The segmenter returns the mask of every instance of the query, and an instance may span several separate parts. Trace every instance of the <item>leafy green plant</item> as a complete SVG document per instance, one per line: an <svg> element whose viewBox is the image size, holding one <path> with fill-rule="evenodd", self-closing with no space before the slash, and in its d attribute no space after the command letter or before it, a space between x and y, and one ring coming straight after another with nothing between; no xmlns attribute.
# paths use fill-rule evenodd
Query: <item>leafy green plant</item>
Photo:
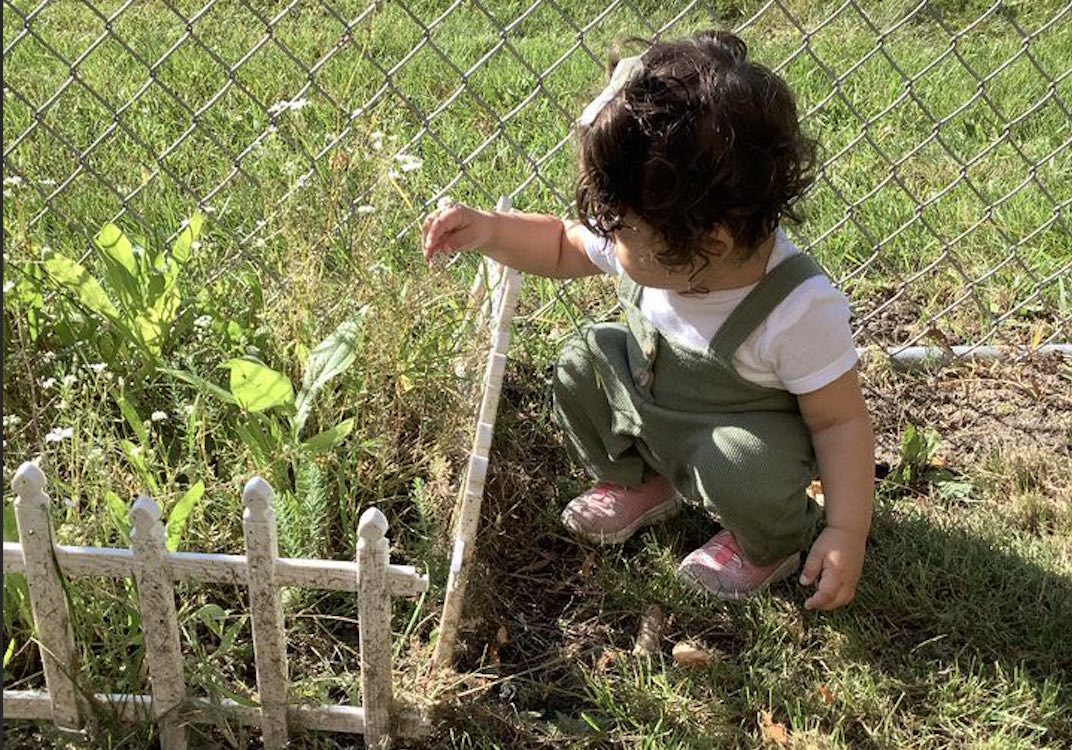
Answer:
<svg viewBox="0 0 1072 750"><path fill-rule="evenodd" d="M972 484L947 467L940 455L941 435L932 428L921 429L910 423L907 426L902 440L900 462L887 479L896 485L904 489L925 485L932 489L941 500L949 502L963 502L971 499L974 489Z"/></svg>
<svg viewBox="0 0 1072 750"><path fill-rule="evenodd" d="M281 542L285 554L319 556L324 553L323 531L327 524L328 500L315 458L332 450L350 435L356 425L353 417L347 418L311 436L306 435L306 428L317 396L330 381L350 368L356 359L366 309L362 308L313 349L307 359L301 388L296 393L288 376L253 357L235 358L219 366L229 371L229 387L225 389L189 371L165 369L167 373L193 386L202 393L235 406L239 411L234 431L252 455L259 471L267 474L275 490Z"/></svg>
<svg viewBox="0 0 1072 750"><path fill-rule="evenodd" d="M102 272L102 280L93 275L76 259L57 251L47 253L42 266L52 280L69 291L82 309L92 317L91 325L101 328L96 335L87 336L75 335L76 340L95 342L102 360L115 365L128 355L137 363L136 376L145 377L159 366L168 340L185 300L180 276L191 258L203 224L202 216L195 212L168 251L153 251L133 242L117 225L110 223L104 226L94 239Z"/></svg>

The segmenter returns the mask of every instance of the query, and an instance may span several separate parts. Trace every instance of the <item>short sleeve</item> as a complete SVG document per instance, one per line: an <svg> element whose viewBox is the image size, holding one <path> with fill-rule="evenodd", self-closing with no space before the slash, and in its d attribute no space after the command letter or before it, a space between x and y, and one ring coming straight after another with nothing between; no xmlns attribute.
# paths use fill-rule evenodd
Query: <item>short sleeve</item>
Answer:
<svg viewBox="0 0 1072 750"><path fill-rule="evenodd" d="M613 242L608 238L600 237L586 227L582 228L585 251L592 263L605 273L612 275L621 275L622 270L614 249Z"/></svg>
<svg viewBox="0 0 1072 750"><path fill-rule="evenodd" d="M813 277L802 284L774 311L769 319L765 338L770 342L769 354L774 372L785 389L796 395L813 392L829 384L849 371L858 361L850 323L851 313L848 301L825 277Z"/></svg>

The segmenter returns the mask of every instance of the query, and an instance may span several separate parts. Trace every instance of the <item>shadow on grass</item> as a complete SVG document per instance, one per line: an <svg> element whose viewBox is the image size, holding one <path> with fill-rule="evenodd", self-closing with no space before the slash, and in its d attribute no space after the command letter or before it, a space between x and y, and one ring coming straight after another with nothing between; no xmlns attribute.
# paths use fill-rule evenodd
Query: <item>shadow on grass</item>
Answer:
<svg viewBox="0 0 1072 750"><path fill-rule="evenodd" d="M668 738L653 748L755 745L757 711L769 707L796 731L805 729L831 741L818 747L948 747L963 738L1008 737L1017 748L1072 745L1072 583L1044 542L1007 532L1000 515L982 505L953 511L902 500L884 506L876 515L864 578L852 606L829 614L803 610L807 592L792 580L748 602L722 603L690 592L672 576L675 562L714 533L712 521L695 508L615 549L585 546L567 538L558 527L557 510L583 482L556 450L553 430L531 406L531 394L504 410L503 434L518 438L497 443L477 558L481 562L466 611L472 627L465 635L459 668L499 676L477 686L448 712L430 747L555 747L634 747L624 737L658 731ZM661 658L643 668L629 655L643 610L658 602L670 618ZM716 655L710 667L689 673L671 663L670 645L687 639ZM505 626L510 641L496 645L499 626ZM530 446L543 442L545 453L534 454ZM674 702L693 706L687 712L673 707Z"/></svg>

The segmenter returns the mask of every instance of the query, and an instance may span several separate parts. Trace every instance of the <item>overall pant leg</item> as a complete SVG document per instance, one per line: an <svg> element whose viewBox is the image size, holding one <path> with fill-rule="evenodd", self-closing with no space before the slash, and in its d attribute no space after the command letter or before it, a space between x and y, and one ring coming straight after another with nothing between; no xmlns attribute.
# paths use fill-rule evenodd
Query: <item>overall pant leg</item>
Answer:
<svg viewBox="0 0 1072 750"><path fill-rule="evenodd" d="M625 352L627 331L623 327L615 324L600 324L590 328L582 335L571 340L566 346L555 369L553 380L554 414L564 433L567 447L574 458L598 481L634 486L641 484L646 475L646 467L636 448L633 436L612 430L614 415L602 382L603 377L595 365L596 347L617 346L620 342L621 352Z"/></svg>
<svg viewBox="0 0 1072 750"><path fill-rule="evenodd" d="M720 516L723 526L733 532L748 559L758 565L774 563L794 553L807 549L813 539L820 509L804 492L815 474L814 454L807 429L799 415L774 412L724 414L725 421L699 436L691 436L684 461L674 469L674 483L686 496L701 498L709 511Z"/></svg>

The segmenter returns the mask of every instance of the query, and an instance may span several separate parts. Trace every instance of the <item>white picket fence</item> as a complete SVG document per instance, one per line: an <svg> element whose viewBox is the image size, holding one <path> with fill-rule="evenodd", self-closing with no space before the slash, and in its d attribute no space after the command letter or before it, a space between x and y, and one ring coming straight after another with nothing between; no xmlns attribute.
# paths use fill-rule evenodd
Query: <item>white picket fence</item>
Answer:
<svg viewBox="0 0 1072 750"><path fill-rule="evenodd" d="M91 699L75 678L80 672L63 577L99 576L136 579L151 694L95 694L92 699L109 705L120 718L138 722L152 717L157 722L163 750L184 750L187 746L187 724L215 721L221 710L241 723L260 727L266 750L285 748L292 729L312 729L364 735L366 747L387 748L395 737L420 736L429 725L418 709L402 705L393 698L392 669L391 596L415 597L428 589L428 579L412 567L389 563L386 519L377 508L368 508L359 519L356 562L279 557L271 487L261 478L250 479L243 492L246 555L167 552L166 531L158 505L149 497L138 498L131 511L131 549L74 547L53 544L44 475L34 463L24 463L13 478L19 543L4 543L4 575L23 574L26 579L46 683L46 691L3 690L3 719L49 719L62 729L79 730ZM186 690L173 583L179 580L236 585L248 587L259 707L189 695ZM280 588L286 586L357 593L362 706L292 704L288 698L289 679Z"/></svg>

